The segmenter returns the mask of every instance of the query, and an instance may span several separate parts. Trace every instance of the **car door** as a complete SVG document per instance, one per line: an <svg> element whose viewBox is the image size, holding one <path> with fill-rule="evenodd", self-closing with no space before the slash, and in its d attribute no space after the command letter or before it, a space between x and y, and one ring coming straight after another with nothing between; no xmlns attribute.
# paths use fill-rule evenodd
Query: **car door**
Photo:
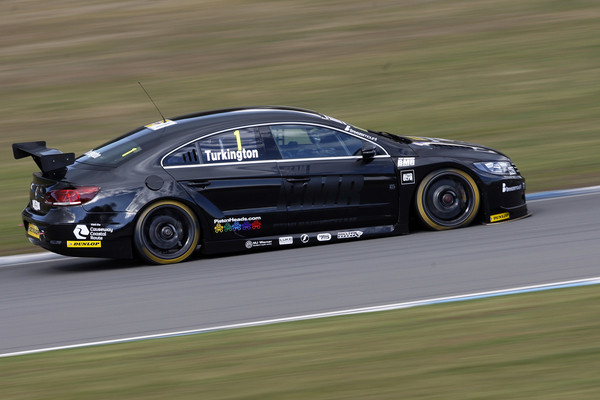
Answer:
<svg viewBox="0 0 600 400"><path fill-rule="evenodd" d="M277 163L282 176L287 210L288 226L290 233L299 233L396 224L398 216L398 195L397 178L393 161L382 148L371 142L347 133L323 126L303 124L280 124L269 126L274 140L283 158ZM373 153L371 157L363 157L363 147L369 147Z"/></svg>
<svg viewBox="0 0 600 400"><path fill-rule="evenodd" d="M205 224L209 227L211 239L221 240L259 237L273 235L286 229L286 207L283 198L280 174L275 160L266 150L257 128L250 127L230 130L206 136L180 147L163 158L163 167L188 191L195 201L205 212Z"/></svg>

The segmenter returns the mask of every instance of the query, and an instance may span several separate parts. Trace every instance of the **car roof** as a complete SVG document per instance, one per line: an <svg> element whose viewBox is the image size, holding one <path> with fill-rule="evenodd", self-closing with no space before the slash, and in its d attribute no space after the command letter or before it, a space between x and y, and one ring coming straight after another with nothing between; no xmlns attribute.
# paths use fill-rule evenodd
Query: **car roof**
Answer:
<svg viewBox="0 0 600 400"><path fill-rule="evenodd" d="M187 114L172 118L172 120L177 121L187 119L193 119L210 116L229 118L237 116L235 115L243 112L243 115L248 116L248 114L261 115L281 115L281 114L298 116L303 115L308 115L322 119L331 119L325 115L312 110L297 107L279 106L252 106L250 107L244 107L230 108L210 110Z"/></svg>
<svg viewBox="0 0 600 400"><path fill-rule="evenodd" d="M190 140L208 134L244 126L284 123L309 123L322 124L344 130L348 124L344 122L314 111L300 108L277 106L255 106L212 110L183 115L156 122L139 128L124 135L126 136L144 128L148 128L153 131L152 136L169 143Z"/></svg>

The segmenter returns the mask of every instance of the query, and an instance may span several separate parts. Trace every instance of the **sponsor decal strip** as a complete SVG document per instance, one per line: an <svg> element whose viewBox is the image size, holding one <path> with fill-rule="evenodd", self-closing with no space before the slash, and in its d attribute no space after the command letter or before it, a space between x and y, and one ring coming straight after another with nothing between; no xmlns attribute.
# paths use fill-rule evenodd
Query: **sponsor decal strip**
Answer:
<svg viewBox="0 0 600 400"><path fill-rule="evenodd" d="M123 343L145 340L184 336L226 330L275 324L280 323L347 315L395 310L436 304L447 303L518 294L565 288L595 285L600 284L600 277L574 280L527 286L491 291L413 301L369 307L340 310L331 312L303 315L281 318L225 325L182 331L168 332L157 334L83 343L61 346L27 350L16 352L0 354L0 358L60 350L88 347L103 345Z"/></svg>

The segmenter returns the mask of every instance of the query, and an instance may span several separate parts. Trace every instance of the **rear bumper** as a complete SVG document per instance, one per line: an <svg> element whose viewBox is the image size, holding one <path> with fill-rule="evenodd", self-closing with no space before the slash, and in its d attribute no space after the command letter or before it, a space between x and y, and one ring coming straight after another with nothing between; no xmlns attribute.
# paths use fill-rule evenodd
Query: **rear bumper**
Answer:
<svg viewBox="0 0 600 400"><path fill-rule="evenodd" d="M23 210L22 214L26 235L30 242L54 253L70 256L83 257L132 258L133 254L132 242L134 214L123 212L91 213L84 210L80 206L56 208L44 215L35 214L29 206Z"/></svg>

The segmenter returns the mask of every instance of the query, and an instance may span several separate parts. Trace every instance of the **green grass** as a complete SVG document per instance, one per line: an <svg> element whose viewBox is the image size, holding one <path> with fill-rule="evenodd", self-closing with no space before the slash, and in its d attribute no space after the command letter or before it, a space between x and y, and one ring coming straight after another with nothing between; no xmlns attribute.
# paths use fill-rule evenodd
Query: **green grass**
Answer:
<svg viewBox="0 0 600 400"><path fill-rule="evenodd" d="M597 399L600 388L598 369L600 365L600 295L597 285L384 312L280 324L173 338L43 353L0 359L0 398L20 400L39 399L97 399L116 398L139 399L397 399Z"/></svg>
<svg viewBox="0 0 600 400"><path fill-rule="evenodd" d="M363 127L401 133L468 140L498 148L512 157L528 180L529 192L600 184L600 112L600 36L597 29L600 5L596 0L515 0L359 1L355 0L201 1L184 0L143 2L127 1L7 1L0 2L0 75L2 122L0 169L2 206L0 210L0 255L36 250L26 242L19 215L26 203L30 173L36 169L31 160L12 160L11 142L46 139L49 146L80 153L126 131L160 118L137 84L141 80L168 117L206 109L259 104L280 104L312 108Z"/></svg>

